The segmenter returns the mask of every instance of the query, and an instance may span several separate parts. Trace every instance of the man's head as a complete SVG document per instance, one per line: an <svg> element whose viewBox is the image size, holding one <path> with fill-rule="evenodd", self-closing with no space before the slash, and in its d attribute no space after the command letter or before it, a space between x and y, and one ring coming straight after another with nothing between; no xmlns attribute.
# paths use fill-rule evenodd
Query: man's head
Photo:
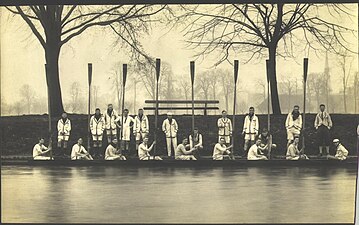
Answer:
<svg viewBox="0 0 359 225"><path fill-rule="evenodd" d="M170 119L174 118L173 117L173 113L172 112L168 112L167 114L167 118Z"/></svg>
<svg viewBox="0 0 359 225"><path fill-rule="evenodd" d="M147 144L149 140L147 136L143 138L143 142L146 144Z"/></svg>
<svg viewBox="0 0 359 225"><path fill-rule="evenodd" d="M182 140L182 144L185 145L189 144L188 143L188 139L187 138L183 138Z"/></svg>
<svg viewBox="0 0 359 225"><path fill-rule="evenodd" d="M80 146L81 145L83 144L83 139L81 138L79 138L77 142Z"/></svg>
<svg viewBox="0 0 359 225"><path fill-rule="evenodd" d="M333 142L334 145L337 146L340 144L340 140L338 139L334 139Z"/></svg>
<svg viewBox="0 0 359 225"><path fill-rule="evenodd" d="M261 144L261 139L257 138L256 137L256 142L255 142L257 146L260 146Z"/></svg>
<svg viewBox="0 0 359 225"><path fill-rule="evenodd" d="M144 112L142 108L141 108L139 109L138 110L138 115L143 115L143 111Z"/></svg>
<svg viewBox="0 0 359 225"><path fill-rule="evenodd" d="M95 114L98 115L102 114L101 113L100 109L98 108L95 109Z"/></svg>
<svg viewBox="0 0 359 225"><path fill-rule="evenodd" d="M299 106L297 105L296 104L293 108L293 112L299 113Z"/></svg>
<svg viewBox="0 0 359 225"><path fill-rule="evenodd" d="M112 143L115 145L117 145L118 141L116 138L112 140Z"/></svg>
<svg viewBox="0 0 359 225"><path fill-rule="evenodd" d="M123 114L125 115L123 116L128 116L129 112L129 110L128 109L124 109Z"/></svg>
<svg viewBox="0 0 359 225"><path fill-rule="evenodd" d="M263 128L261 133L263 136L267 136L268 135L268 131L267 128Z"/></svg>
<svg viewBox="0 0 359 225"><path fill-rule="evenodd" d="M254 107L250 107L249 110L249 114L252 115L253 115L255 110L254 111Z"/></svg>
<svg viewBox="0 0 359 225"><path fill-rule="evenodd" d="M325 108L325 106L326 105L322 104L320 106L320 111L323 112L324 112Z"/></svg>
<svg viewBox="0 0 359 225"><path fill-rule="evenodd" d="M223 137L221 137L219 141L219 142L221 145L225 144L225 138Z"/></svg>
<svg viewBox="0 0 359 225"><path fill-rule="evenodd" d="M113 110L113 105L112 104L108 104L108 108L109 110Z"/></svg>
<svg viewBox="0 0 359 225"><path fill-rule="evenodd" d="M222 117L225 118L227 117L227 111L226 110L222 110Z"/></svg>
<svg viewBox="0 0 359 225"><path fill-rule="evenodd" d="M40 137L39 139L39 143L41 144L45 144L43 143L45 142L43 137Z"/></svg>
<svg viewBox="0 0 359 225"><path fill-rule="evenodd" d="M67 118L67 113L65 112L62 113L62 118L65 119Z"/></svg>
<svg viewBox="0 0 359 225"><path fill-rule="evenodd" d="M294 138L293 142L294 144L298 144L300 139L298 135L295 135Z"/></svg>
<svg viewBox="0 0 359 225"><path fill-rule="evenodd" d="M194 134L198 134L199 132L198 128L196 126L194 129Z"/></svg>

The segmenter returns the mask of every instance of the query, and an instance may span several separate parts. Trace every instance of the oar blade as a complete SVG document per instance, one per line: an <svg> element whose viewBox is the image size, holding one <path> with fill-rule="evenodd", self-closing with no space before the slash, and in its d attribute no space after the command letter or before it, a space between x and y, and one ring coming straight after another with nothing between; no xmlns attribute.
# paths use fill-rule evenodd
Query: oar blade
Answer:
<svg viewBox="0 0 359 225"><path fill-rule="evenodd" d="M161 60L158 58L156 60L156 75L157 83L159 81L160 73Z"/></svg>
<svg viewBox="0 0 359 225"><path fill-rule="evenodd" d="M123 86L127 85L126 84L127 74L127 64L123 64Z"/></svg>
<svg viewBox="0 0 359 225"><path fill-rule="evenodd" d="M308 58L304 58L304 81L306 82L307 81L308 69Z"/></svg>
<svg viewBox="0 0 359 225"><path fill-rule="evenodd" d="M196 62L192 61L190 63L190 68L191 78L191 82L193 86L194 83L195 69L195 63Z"/></svg>
<svg viewBox="0 0 359 225"><path fill-rule="evenodd" d="M234 60L234 82L237 83L238 75L239 65L239 61L238 60Z"/></svg>
<svg viewBox="0 0 359 225"><path fill-rule="evenodd" d="M91 85L92 81L92 63L88 63L88 84Z"/></svg>

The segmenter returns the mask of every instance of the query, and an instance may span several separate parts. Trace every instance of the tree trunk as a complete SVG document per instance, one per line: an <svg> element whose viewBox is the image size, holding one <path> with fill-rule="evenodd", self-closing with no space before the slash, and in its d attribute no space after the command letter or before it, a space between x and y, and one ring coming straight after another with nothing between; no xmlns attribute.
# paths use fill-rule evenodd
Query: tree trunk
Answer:
<svg viewBox="0 0 359 225"><path fill-rule="evenodd" d="M343 78L343 98L344 102L343 100L344 108L344 112L347 113L347 109L346 98L346 88L345 79L345 75Z"/></svg>
<svg viewBox="0 0 359 225"><path fill-rule="evenodd" d="M269 47L269 52L270 72L270 88L271 94L272 110L274 115L280 115L281 113L281 111L279 99L277 84L276 71L276 50L277 46L275 45L273 45Z"/></svg>

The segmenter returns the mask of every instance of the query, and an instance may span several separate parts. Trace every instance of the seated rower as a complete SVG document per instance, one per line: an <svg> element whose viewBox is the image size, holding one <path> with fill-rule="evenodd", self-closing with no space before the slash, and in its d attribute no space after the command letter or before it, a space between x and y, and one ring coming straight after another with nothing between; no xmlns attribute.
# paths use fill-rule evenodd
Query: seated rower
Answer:
<svg viewBox="0 0 359 225"><path fill-rule="evenodd" d="M219 142L214 146L213 155L213 160L219 160L228 159L230 158L229 154L232 153L228 150L233 147L232 146L232 145L228 147L224 144L226 144L225 139L224 137L220 137ZM228 155L225 155L226 154Z"/></svg>
<svg viewBox="0 0 359 225"><path fill-rule="evenodd" d="M193 155L197 158L201 157L200 156L200 151L204 150L203 149L203 143L202 134L200 134L198 128L195 127L193 131L193 134L189 135L189 143L190 149L194 149ZM193 135L193 139L192 137Z"/></svg>
<svg viewBox="0 0 359 225"><path fill-rule="evenodd" d="M119 153L119 151L116 147L118 142L117 139L113 139L111 143L108 146L105 151L105 160L126 160L126 157Z"/></svg>
<svg viewBox="0 0 359 225"><path fill-rule="evenodd" d="M158 156L152 156L148 153L153 149L153 147L156 142L154 141L150 147L148 147L148 138L146 135L143 139L143 142L139 145L138 150L138 155L140 160L161 160L163 159Z"/></svg>
<svg viewBox="0 0 359 225"><path fill-rule="evenodd" d="M271 157L271 152L277 148L276 144L273 144L272 141L272 136L268 131L266 128L263 128L261 133L258 137L261 141L261 146L263 150L262 151L263 155L266 155L268 159L269 158Z"/></svg>
<svg viewBox="0 0 359 225"><path fill-rule="evenodd" d="M44 145L44 138L39 138L39 143L36 144L33 148L33 159L36 160L52 160L52 157L49 156L49 153L52 149L50 144L49 147L49 148Z"/></svg>
<svg viewBox="0 0 359 225"><path fill-rule="evenodd" d="M83 144L83 139L81 138L79 138L77 143L72 147L71 158L71 160L93 160L92 156L88 153L82 144Z"/></svg>
<svg viewBox="0 0 359 225"><path fill-rule="evenodd" d="M343 160L345 160L347 158L348 154L348 150L340 143L339 139L334 139L333 142L336 148L336 152L335 156L327 155L328 159Z"/></svg>
<svg viewBox="0 0 359 225"><path fill-rule="evenodd" d="M289 160L296 160L305 159L309 159L303 152L303 148L302 150L298 150L299 136L295 135L293 141L292 139L288 147L286 155L286 159Z"/></svg>
<svg viewBox="0 0 359 225"><path fill-rule="evenodd" d="M247 159L248 160L268 160L268 158L264 155L261 153L265 150L262 146L261 148L261 139L257 138L255 144L251 146L248 152Z"/></svg>
<svg viewBox="0 0 359 225"><path fill-rule="evenodd" d="M186 147L188 148L188 140L187 138L183 138L182 143L178 145L175 151L175 159L178 160L197 160L193 154L194 150L195 151L197 150L195 148L191 148L187 152Z"/></svg>

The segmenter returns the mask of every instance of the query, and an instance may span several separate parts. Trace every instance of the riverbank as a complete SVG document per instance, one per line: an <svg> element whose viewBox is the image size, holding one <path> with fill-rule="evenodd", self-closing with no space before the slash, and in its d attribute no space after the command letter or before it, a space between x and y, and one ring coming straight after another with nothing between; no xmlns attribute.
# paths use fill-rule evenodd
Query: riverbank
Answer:
<svg viewBox="0 0 359 225"><path fill-rule="evenodd" d="M12 116L0 117L1 155L23 156L27 156L32 154L33 145L37 142L37 138L41 136L46 137L47 141L49 136L48 131L48 115L24 115L22 116ZM334 125L331 131L331 138L339 138L349 151L349 155L356 155L357 151L356 147L357 141L356 129L359 115L332 114L332 118ZM214 146L217 141L217 121L219 117L211 115L207 116L195 115L195 125L203 135L203 140L204 150L201 155L211 155ZM286 151L286 131L284 126L286 115L271 115L271 131L273 135L273 143L276 143L278 147L277 155L284 155ZM72 124L72 130L69 142L71 147L79 137L84 137L84 143L87 143L87 115L75 114L69 114ZM306 153L314 155L318 152L317 147L315 130L313 126L315 114L306 114ZM178 143L182 137L187 136L191 130L191 115L185 115L183 116L173 116L177 121L179 126L178 137ZM243 147L243 138L240 134L243 127L244 115L237 115L235 119L236 120L235 143L235 154L239 154ZM166 154L165 145L165 137L161 129L162 121L167 117L161 114L158 119L159 122L158 127L157 152L160 154ZM153 141L154 127L154 116L149 114L150 128L151 132L149 141ZM267 127L267 115L258 115L260 123L260 128ZM52 120L52 130L56 131L57 118ZM130 144L133 153L135 144L131 136L132 140ZM56 144L56 132L54 132L53 139L53 143ZM335 149L331 148L331 154L334 154ZM105 137L104 147L107 145Z"/></svg>

